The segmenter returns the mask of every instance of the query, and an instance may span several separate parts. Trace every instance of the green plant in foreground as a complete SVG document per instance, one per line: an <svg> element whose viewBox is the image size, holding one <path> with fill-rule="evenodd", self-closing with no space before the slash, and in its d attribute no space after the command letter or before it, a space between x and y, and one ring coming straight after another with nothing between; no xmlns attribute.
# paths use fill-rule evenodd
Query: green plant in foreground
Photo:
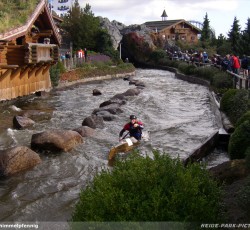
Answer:
<svg viewBox="0 0 250 230"><path fill-rule="evenodd" d="M246 150L250 147L250 143L249 139L250 135L250 121L246 120L238 126L237 127L234 132L231 136L229 142L228 151L231 159L242 159L246 157Z"/></svg>
<svg viewBox="0 0 250 230"><path fill-rule="evenodd" d="M93 179L93 183L81 192L79 201L72 216L72 222L83 221L165 221L194 222L199 221L214 222L218 221L220 190L217 185L209 176L207 171L197 164L189 165L185 168L179 159L172 159L165 154L160 155L159 151L153 151L154 155L154 160L149 157L143 158L134 152L124 161L117 161L112 171L103 171Z"/></svg>
<svg viewBox="0 0 250 230"><path fill-rule="evenodd" d="M242 188L240 190L237 195L237 200L239 204L243 211L244 210L249 218L250 215L250 179L249 175L246 179L246 185ZM248 149L250 150L250 148ZM250 153L250 151L248 152ZM249 220L250 220L250 219L247 219Z"/></svg>
<svg viewBox="0 0 250 230"><path fill-rule="evenodd" d="M221 110L225 112L225 113L229 118L232 123L235 124L242 115L248 111L249 102L248 95L248 90L240 89L242 90L235 89L231 89L224 93L220 103L221 105Z"/></svg>

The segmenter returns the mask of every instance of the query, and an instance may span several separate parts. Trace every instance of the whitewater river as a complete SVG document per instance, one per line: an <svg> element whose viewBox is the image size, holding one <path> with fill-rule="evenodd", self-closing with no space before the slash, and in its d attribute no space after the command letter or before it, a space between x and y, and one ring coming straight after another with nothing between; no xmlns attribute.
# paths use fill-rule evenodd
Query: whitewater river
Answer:
<svg viewBox="0 0 250 230"><path fill-rule="evenodd" d="M31 170L5 179L0 179L0 221L65 221L69 220L75 204L78 199L80 190L90 181L97 172L108 167L107 157L110 148L118 142L118 134L125 122L127 122L130 114L135 114L144 122L146 131L150 131L150 140L139 147L143 155L150 155L152 149L157 149L174 157L186 158L190 153L221 127L220 117L210 92L206 87L189 83L175 78L174 74L167 71L157 70L147 70L137 69L135 79L139 79L146 84L146 88L137 96L129 98L127 104L120 107L124 112L118 115L114 121L105 122L105 128L96 130L94 137L85 138L84 143L79 145L72 151L59 154L53 154L49 155L41 154L42 163ZM6 104L0 104L0 150L17 145L24 145L30 147L30 143L32 134L51 129L73 129L80 126L84 118L90 115L94 109L99 107L101 103L109 99L116 94L125 92L127 89L135 87L122 79L115 79L83 84L67 90L62 90L52 93L47 97L32 97L20 99L15 102ZM41 110L49 114L39 121L31 128L23 130L13 130L12 125L13 116L17 113L10 108L12 104L24 110ZM209 159L208 164L211 166L223 161L227 158L225 153L216 150ZM99 96L92 96L93 89L98 89L103 93Z"/></svg>

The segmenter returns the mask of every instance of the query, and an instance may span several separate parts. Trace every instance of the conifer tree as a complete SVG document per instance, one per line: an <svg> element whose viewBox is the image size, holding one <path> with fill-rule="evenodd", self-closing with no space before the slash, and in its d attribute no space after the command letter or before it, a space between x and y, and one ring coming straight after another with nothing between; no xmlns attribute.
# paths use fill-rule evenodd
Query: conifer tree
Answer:
<svg viewBox="0 0 250 230"><path fill-rule="evenodd" d="M88 3L84 9L83 10L80 6L78 0L76 0L73 5L69 12L64 18L63 25L62 23L62 28L67 34L69 38L73 43L73 48L76 49L82 48L82 49L86 47L86 48L94 50L96 49L96 43L95 38L101 28L100 27L100 23L98 18L93 16L95 15L91 12L91 7Z"/></svg>
<svg viewBox="0 0 250 230"><path fill-rule="evenodd" d="M211 40L210 39L211 32L210 25L210 21L209 21L207 13L206 13L203 24L203 27L201 32L201 36L200 40L204 42L207 41Z"/></svg>
<svg viewBox="0 0 250 230"><path fill-rule="evenodd" d="M242 34L242 38L240 44L241 48L242 46L242 52L243 50L242 54L245 54L250 55L250 18L247 19L246 27L243 31Z"/></svg>
<svg viewBox="0 0 250 230"><path fill-rule="evenodd" d="M233 53L238 54L240 53L240 41L241 37L239 21L236 16L234 19L234 21L232 27L228 34L228 39L231 45Z"/></svg>
<svg viewBox="0 0 250 230"><path fill-rule="evenodd" d="M221 33L218 37L217 42L217 47L219 47L223 45L223 44L226 40L225 36L222 34Z"/></svg>

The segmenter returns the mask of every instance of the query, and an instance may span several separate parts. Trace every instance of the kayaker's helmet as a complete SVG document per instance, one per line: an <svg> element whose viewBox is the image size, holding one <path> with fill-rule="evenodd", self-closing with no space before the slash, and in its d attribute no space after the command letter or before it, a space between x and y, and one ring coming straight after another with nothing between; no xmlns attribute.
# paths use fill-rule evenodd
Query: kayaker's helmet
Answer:
<svg viewBox="0 0 250 230"><path fill-rule="evenodd" d="M130 115L130 120L136 119L138 118L134 115Z"/></svg>

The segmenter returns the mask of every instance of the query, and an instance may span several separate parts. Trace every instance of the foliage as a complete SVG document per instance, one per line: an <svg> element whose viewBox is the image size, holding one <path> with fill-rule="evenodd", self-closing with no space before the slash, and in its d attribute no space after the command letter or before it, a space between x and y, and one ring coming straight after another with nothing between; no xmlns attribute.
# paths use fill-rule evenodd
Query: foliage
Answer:
<svg viewBox="0 0 250 230"><path fill-rule="evenodd" d="M135 32L131 32L124 35L121 42L123 44L122 47L122 54L124 59L127 58L132 62L135 63L135 62L140 63L144 63L148 61L151 53L153 51L152 48L151 49L149 45L144 39L144 37Z"/></svg>
<svg viewBox="0 0 250 230"><path fill-rule="evenodd" d="M59 83L60 75L66 71L64 66L62 62L59 61L57 64L53 65L50 69L50 76L51 82L53 87L57 86Z"/></svg>
<svg viewBox="0 0 250 230"><path fill-rule="evenodd" d="M100 23L98 18L94 17L93 12L92 14L91 8L87 3L86 6L83 10L80 6L78 0L76 0L73 5L71 9L70 8L69 13L64 16L62 26L61 24L62 29L66 32L73 44L73 46L74 50L78 50L78 49L87 47L89 49L95 50L96 48L96 43L95 39L97 36L101 28L100 27Z"/></svg>
<svg viewBox="0 0 250 230"><path fill-rule="evenodd" d="M159 64L163 66L174 67L174 68L178 68L179 62L177 61L171 60L164 58L165 59L160 59L157 64Z"/></svg>
<svg viewBox="0 0 250 230"><path fill-rule="evenodd" d="M240 42L240 46L243 48L241 48L242 52L241 54L246 54L250 55L250 45L249 47L250 41L250 18L247 19L246 27L243 31L242 33L242 37Z"/></svg>
<svg viewBox="0 0 250 230"><path fill-rule="evenodd" d="M118 161L115 165L112 171L104 171L95 177L93 183L84 190L81 191L80 198L72 217L72 221L179 221L183 222L196 221L204 221L209 222L218 221L218 215L220 191L215 182L209 176L208 172L199 165L195 164L189 165L186 169L179 159L172 160L167 154L160 155L158 151L154 151L154 160L148 157L143 158L134 153L126 161Z"/></svg>
<svg viewBox="0 0 250 230"><path fill-rule="evenodd" d="M167 56L166 51L165 51L162 49L157 49L153 51L150 55L150 59L156 63L160 62L158 61L165 58L167 58Z"/></svg>
<svg viewBox="0 0 250 230"><path fill-rule="evenodd" d="M248 106L249 102L248 95L248 90L240 89L242 90L234 89L229 89L222 97L220 104L221 106L221 110L225 112L225 113L229 118L232 123L235 124L241 116L249 110Z"/></svg>
<svg viewBox="0 0 250 230"><path fill-rule="evenodd" d="M246 165L249 170L250 168L250 147L248 147L245 153L246 157Z"/></svg>
<svg viewBox="0 0 250 230"><path fill-rule="evenodd" d="M249 110L240 117L237 122L235 126L236 127L237 127L244 122L248 120L250 122L250 104L248 108L249 108ZM250 100L249 101L250 103Z"/></svg>
<svg viewBox="0 0 250 230"><path fill-rule="evenodd" d="M37 3L40 1L36 0L1 0L0 5L0 33L6 32L6 31L17 27L26 23L29 17L32 13L37 5Z"/></svg>
<svg viewBox="0 0 250 230"><path fill-rule="evenodd" d="M217 89L228 89L232 88L233 84L233 80L231 76L229 76L229 74L225 72L219 72L214 75L213 75L211 79L210 84Z"/></svg>
<svg viewBox="0 0 250 230"><path fill-rule="evenodd" d="M210 22L208 18L208 17L207 13L206 13L203 24L203 27L201 32L201 36L200 40L203 42L205 41L209 41L211 38L211 29L209 24Z"/></svg>
<svg viewBox="0 0 250 230"><path fill-rule="evenodd" d="M222 45L218 46L217 49L217 53L222 56L227 56L225 55L230 54L232 53L232 49L231 45L229 41L223 41Z"/></svg>
<svg viewBox="0 0 250 230"><path fill-rule="evenodd" d="M212 78L215 74L220 73L220 70L216 69L218 68L212 67L197 67L194 71L194 75L197 77L201 78L211 81Z"/></svg>
<svg viewBox="0 0 250 230"><path fill-rule="evenodd" d="M81 79L91 77L108 75L109 74L118 74L131 72L135 71L135 67L130 63L122 63L117 65L115 69L114 67L109 65L110 64L100 63L95 62L91 64L85 64L80 68L74 71L77 76L77 79Z"/></svg>
<svg viewBox="0 0 250 230"><path fill-rule="evenodd" d="M190 75L194 74L194 71L196 67L194 65L190 65L184 62L181 62L178 66L178 70L180 70L180 72L186 75Z"/></svg>
<svg viewBox="0 0 250 230"><path fill-rule="evenodd" d="M240 52L240 41L241 37L239 21L237 18L238 17L235 17L233 23L232 27L228 34L228 39L232 47L232 50L235 55L238 55Z"/></svg>
<svg viewBox="0 0 250 230"><path fill-rule="evenodd" d="M246 122L241 123L235 130L231 136L229 142L228 151L231 159L242 159L246 157L246 150L250 147L250 143L249 139L250 135L250 122L248 121L244 121Z"/></svg>
<svg viewBox="0 0 250 230"><path fill-rule="evenodd" d="M246 212L246 216L250 217L250 177L249 175L246 179L246 185L241 188L240 189L237 195L238 204L239 204L243 211L244 210ZM249 154L250 152L250 147L249 149Z"/></svg>

